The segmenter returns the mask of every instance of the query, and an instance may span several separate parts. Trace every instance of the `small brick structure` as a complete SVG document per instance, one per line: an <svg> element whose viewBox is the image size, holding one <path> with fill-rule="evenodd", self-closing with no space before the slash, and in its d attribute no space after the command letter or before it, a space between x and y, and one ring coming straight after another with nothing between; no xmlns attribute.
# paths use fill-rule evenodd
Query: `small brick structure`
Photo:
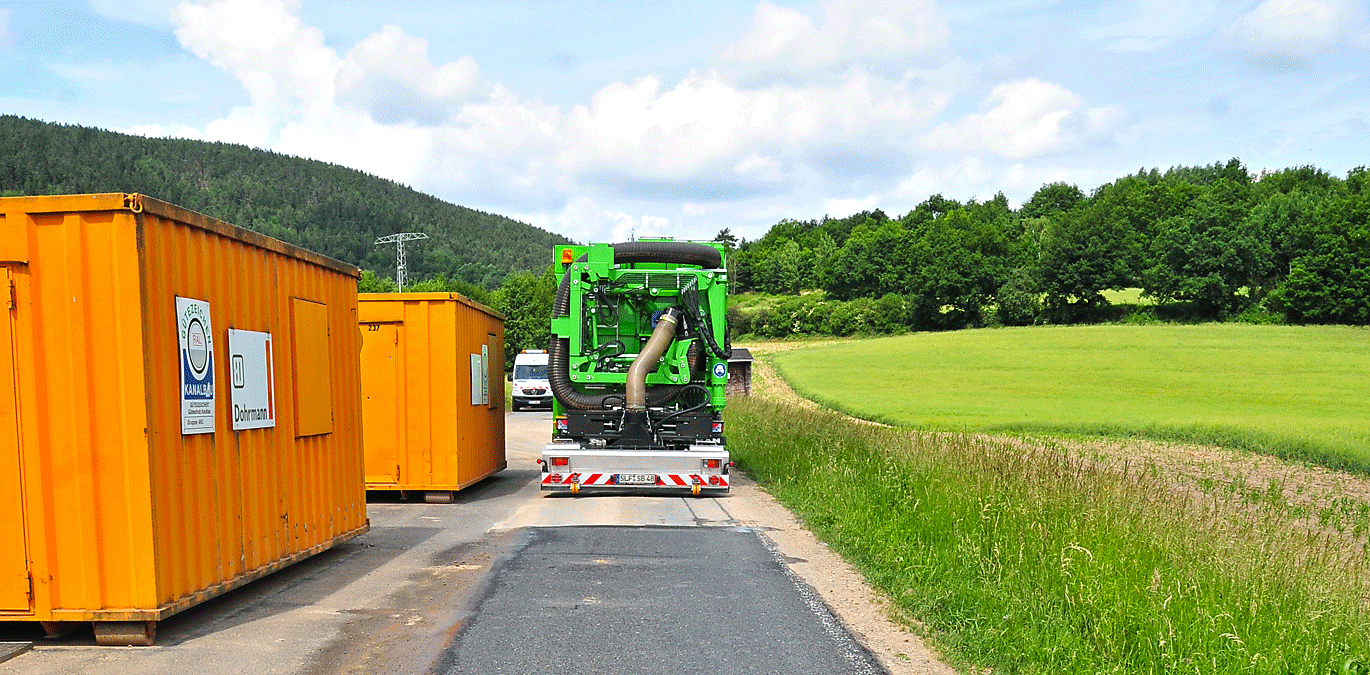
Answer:
<svg viewBox="0 0 1370 675"><path fill-rule="evenodd" d="M751 372L754 359L748 349L734 347L731 352L731 356L728 361L728 368L729 378L725 390L726 396L742 395L749 396L751 392Z"/></svg>

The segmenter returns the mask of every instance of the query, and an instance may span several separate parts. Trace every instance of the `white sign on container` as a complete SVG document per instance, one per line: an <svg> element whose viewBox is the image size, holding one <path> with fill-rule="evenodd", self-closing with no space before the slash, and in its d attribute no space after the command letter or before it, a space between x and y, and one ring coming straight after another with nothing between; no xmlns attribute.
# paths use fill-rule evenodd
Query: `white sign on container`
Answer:
<svg viewBox="0 0 1370 675"><path fill-rule="evenodd" d="M210 321L210 304L206 301L188 298L176 297L176 312L178 328L181 398L181 426L183 434L213 433L215 429L215 399L212 327Z"/></svg>
<svg viewBox="0 0 1370 675"><path fill-rule="evenodd" d="M486 403L487 399L481 382L483 378L484 364L481 354L471 353L470 358L471 380L470 379L471 391L471 405L482 405Z"/></svg>
<svg viewBox="0 0 1370 675"><path fill-rule="evenodd" d="M274 390L274 376L271 333L229 329L228 336L230 363L232 426L234 430L270 428L275 426Z"/></svg>

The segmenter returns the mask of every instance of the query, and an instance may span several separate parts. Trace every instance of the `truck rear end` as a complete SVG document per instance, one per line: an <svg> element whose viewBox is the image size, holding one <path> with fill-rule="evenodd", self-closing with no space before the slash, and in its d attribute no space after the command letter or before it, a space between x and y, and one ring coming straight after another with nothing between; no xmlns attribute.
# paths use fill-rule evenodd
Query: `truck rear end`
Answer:
<svg viewBox="0 0 1370 675"><path fill-rule="evenodd" d="M557 268L561 278L554 301L547 375L554 398L553 435L542 456L542 490L579 492L616 489L653 490L688 490L695 495L728 491L731 469L722 422L729 352L726 322L727 275L723 247L718 244L660 240L556 247Z"/></svg>

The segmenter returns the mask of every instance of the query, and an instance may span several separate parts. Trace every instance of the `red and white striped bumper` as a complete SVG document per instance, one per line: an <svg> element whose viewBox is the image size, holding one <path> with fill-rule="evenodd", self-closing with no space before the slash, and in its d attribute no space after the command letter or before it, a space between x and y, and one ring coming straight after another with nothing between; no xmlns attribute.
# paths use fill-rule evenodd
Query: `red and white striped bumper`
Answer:
<svg viewBox="0 0 1370 675"><path fill-rule="evenodd" d="M730 476L715 474L677 474L657 473L655 484L618 484L618 473L545 473L541 482L541 488L545 490L570 490L574 484L581 489L600 487L655 489L692 489L697 484L701 490L728 490L730 486L728 480Z"/></svg>

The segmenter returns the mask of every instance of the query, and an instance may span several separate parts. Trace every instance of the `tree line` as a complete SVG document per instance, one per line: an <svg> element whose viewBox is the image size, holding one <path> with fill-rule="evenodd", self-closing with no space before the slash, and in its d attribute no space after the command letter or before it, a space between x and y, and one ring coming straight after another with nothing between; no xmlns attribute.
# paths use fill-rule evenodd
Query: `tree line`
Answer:
<svg viewBox="0 0 1370 675"><path fill-rule="evenodd" d="M1237 159L1205 166L1142 170L1086 192L1060 181L1042 186L1017 210L1000 193L985 201L959 202L937 194L895 219L876 209L845 218L779 222L757 241L739 241L726 229L715 238L736 247L729 261L734 289L792 296L756 315L734 312L735 330L773 335L955 329L975 326L1095 322L1125 318L1103 295L1109 290L1138 289L1157 306L1127 309L1147 314L1133 319L1224 320L1365 325L1370 322L1370 170L1355 168L1344 179L1310 166L1253 174Z"/></svg>
<svg viewBox="0 0 1370 675"><path fill-rule="evenodd" d="M1001 193L987 200L961 202L935 194L899 218L874 209L844 218L781 221L756 241L739 240L725 228L715 239L729 245L733 292L759 291L777 296L757 311L745 312L746 298L731 311L733 332L781 336L798 333L852 334L1044 323L1076 323L1126 319L1228 320L1370 324L1370 171L1361 166L1340 177L1310 166L1254 174L1235 159L1207 166L1143 169L1087 192L1063 182L1044 185L1016 210ZM0 115L0 195L141 192L366 268L360 287L363 292L394 291L394 250L372 244L377 236L405 231L424 231L432 238L406 249L412 290L461 292L505 314L510 357L520 349L545 347L554 280L548 262L553 246L571 240L513 220L447 203L402 185L340 166L230 144L150 138ZM1137 288L1155 307L1120 307L1109 303L1106 291Z"/></svg>

